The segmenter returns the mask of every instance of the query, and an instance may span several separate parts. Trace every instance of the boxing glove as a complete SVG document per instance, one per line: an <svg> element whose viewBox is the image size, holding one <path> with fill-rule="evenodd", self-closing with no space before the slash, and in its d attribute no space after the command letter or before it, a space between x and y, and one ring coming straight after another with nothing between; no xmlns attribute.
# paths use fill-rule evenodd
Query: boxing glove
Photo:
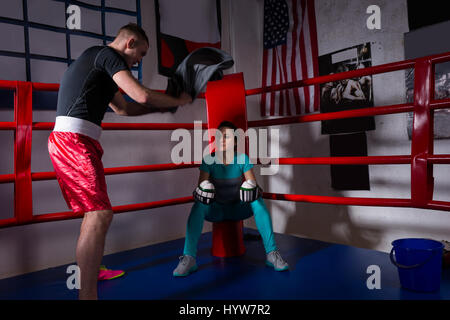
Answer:
<svg viewBox="0 0 450 320"><path fill-rule="evenodd" d="M242 184L240 188L240 200L244 202L252 202L259 198L261 194L260 189L254 180L247 180L242 183Z"/></svg>
<svg viewBox="0 0 450 320"><path fill-rule="evenodd" d="M193 193L194 199L200 202L205 204L209 204L214 200L215 196L215 188L213 184L208 180L205 180L201 182L199 186L197 186Z"/></svg>

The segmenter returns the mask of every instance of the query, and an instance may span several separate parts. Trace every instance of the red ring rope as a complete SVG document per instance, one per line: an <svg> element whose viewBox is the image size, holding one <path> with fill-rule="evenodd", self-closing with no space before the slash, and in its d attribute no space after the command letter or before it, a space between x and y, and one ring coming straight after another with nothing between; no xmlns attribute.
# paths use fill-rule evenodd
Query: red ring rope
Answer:
<svg viewBox="0 0 450 320"><path fill-rule="evenodd" d="M450 211L450 202L432 200L433 190L433 164L450 164L450 154L433 155L433 135L432 110L446 108L450 108L450 99L434 101L434 64L450 61L450 52L417 59L397 62L336 74L307 79L263 88L250 89L245 91L246 96L298 87L313 85L350 78L402 70L410 68L415 68L414 103L349 110L338 112L253 121L248 121L248 127L270 126L327 120L410 112L414 112L414 125L411 146L411 155L386 156L349 157L293 158L279 158L279 165L368 164L375 165L398 164L411 164L411 199L333 197L306 195L263 193L266 199L345 205L411 207ZM0 175L0 183L15 183L14 218L0 220L0 227L6 227L41 222L79 218L83 216L67 212L33 215L32 204L32 181L55 179L54 172L44 172L30 173L32 130L52 130L54 123L48 122L32 122L32 91L58 91L60 85L14 81L0 81L0 89L15 90L14 109L15 118L13 122L0 122L0 130L11 130L15 131L14 144L14 173ZM101 126L106 130L171 130L179 128L194 129L194 123L105 123ZM177 164L165 164L112 168L105 169L105 174L114 174L182 169L196 167L197 163ZM117 213L193 202L192 196L180 198L119 206L112 208ZM203 129L208 128L207 124L202 124ZM206 98L203 93L199 98Z"/></svg>

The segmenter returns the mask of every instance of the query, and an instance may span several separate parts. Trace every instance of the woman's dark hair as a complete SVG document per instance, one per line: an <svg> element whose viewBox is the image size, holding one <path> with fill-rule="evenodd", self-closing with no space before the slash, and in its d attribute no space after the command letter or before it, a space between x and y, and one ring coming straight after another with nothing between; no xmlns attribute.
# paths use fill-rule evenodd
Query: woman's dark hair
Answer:
<svg viewBox="0 0 450 320"><path fill-rule="evenodd" d="M234 130L237 130L237 128L232 122L228 121L223 121L219 124L218 129L219 130L224 127L226 127L230 128Z"/></svg>

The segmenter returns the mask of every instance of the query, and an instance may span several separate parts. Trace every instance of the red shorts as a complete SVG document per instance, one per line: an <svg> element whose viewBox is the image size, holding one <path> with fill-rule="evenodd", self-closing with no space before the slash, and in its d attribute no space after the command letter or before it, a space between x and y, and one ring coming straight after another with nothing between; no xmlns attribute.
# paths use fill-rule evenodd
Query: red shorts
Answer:
<svg viewBox="0 0 450 320"><path fill-rule="evenodd" d="M50 135L48 142L48 148L51 160L60 186L64 197L70 209L75 213L87 212L101 210L113 210L108 197L103 165L101 161L103 150L99 142L85 135L71 132L63 132L53 131Z"/></svg>

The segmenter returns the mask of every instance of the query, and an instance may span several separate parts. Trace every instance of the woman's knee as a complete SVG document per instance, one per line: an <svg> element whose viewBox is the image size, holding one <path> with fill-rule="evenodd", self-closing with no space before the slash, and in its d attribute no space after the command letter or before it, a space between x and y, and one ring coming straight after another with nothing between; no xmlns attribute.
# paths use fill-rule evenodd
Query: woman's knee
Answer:
<svg viewBox="0 0 450 320"><path fill-rule="evenodd" d="M200 214L204 216L207 214L212 206L211 204L206 204L196 201L195 202L191 210L191 214Z"/></svg>
<svg viewBox="0 0 450 320"><path fill-rule="evenodd" d="M188 219L188 224L193 221L204 220L206 215L207 214L209 205L204 204L196 201L191 209Z"/></svg>

